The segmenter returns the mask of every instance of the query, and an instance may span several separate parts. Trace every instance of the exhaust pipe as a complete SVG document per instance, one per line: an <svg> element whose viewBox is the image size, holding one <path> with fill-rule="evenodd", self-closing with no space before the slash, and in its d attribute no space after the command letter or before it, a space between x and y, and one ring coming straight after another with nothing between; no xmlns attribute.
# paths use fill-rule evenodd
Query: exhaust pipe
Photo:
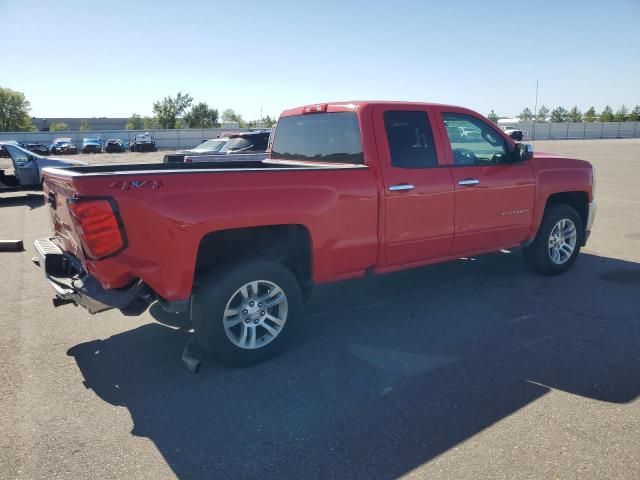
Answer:
<svg viewBox="0 0 640 480"><path fill-rule="evenodd" d="M57 308L63 305L70 304L76 304L76 302L72 299L67 298L63 298L59 296L56 296L52 298L53 306Z"/></svg>

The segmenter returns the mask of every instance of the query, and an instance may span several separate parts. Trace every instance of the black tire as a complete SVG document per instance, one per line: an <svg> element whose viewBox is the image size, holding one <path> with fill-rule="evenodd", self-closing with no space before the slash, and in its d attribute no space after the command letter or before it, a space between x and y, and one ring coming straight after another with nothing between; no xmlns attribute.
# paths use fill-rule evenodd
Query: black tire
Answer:
<svg viewBox="0 0 640 480"><path fill-rule="evenodd" d="M273 261L258 259L247 259L228 264L212 271L201 280L193 296L191 314L197 342L203 348L225 363L238 366L245 366L255 364L271 358L281 352L293 335L303 311L303 299L300 285L291 271L281 264ZM233 343L226 333L223 321L223 315L228 304L243 285L257 280L271 282L281 288L286 297L287 305L286 321L278 334L264 346L252 349L243 348ZM256 332L265 333L264 327L253 327L253 337L257 336ZM246 328L241 321L238 327L242 329Z"/></svg>
<svg viewBox="0 0 640 480"><path fill-rule="evenodd" d="M581 217L573 207L563 204L552 204L547 207L537 234L533 243L523 249L523 253L526 264L534 271L540 273L548 275L554 275L562 273L569 269L576 260L583 243L584 229ZM549 240L554 227L563 219L567 219L572 221L576 229L576 243L573 251L571 255L564 263L558 264L553 261L549 252Z"/></svg>

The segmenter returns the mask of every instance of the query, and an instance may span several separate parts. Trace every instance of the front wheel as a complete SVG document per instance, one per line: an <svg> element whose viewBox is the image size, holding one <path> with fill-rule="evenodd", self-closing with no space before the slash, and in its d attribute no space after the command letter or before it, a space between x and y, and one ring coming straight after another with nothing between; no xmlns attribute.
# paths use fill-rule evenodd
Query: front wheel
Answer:
<svg viewBox="0 0 640 480"><path fill-rule="evenodd" d="M559 274L569 269L576 259L582 244L584 231L582 221L575 209L568 205L556 204L548 207L545 213L536 237L531 245L523 249L524 258L528 266L533 270L540 273L551 275Z"/></svg>
<svg viewBox="0 0 640 480"><path fill-rule="evenodd" d="M200 345L224 362L235 365L248 365L261 362L279 353L290 339L302 313L302 293L296 277L282 264L266 260L245 260L222 267L212 272L203 279L193 296L192 303L192 319L197 340Z"/></svg>

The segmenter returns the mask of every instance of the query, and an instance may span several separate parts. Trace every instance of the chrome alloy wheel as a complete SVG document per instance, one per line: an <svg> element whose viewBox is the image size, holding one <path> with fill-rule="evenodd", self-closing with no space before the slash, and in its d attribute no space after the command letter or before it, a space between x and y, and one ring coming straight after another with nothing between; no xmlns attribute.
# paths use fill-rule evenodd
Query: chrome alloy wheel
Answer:
<svg viewBox="0 0 640 480"><path fill-rule="evenodd" d="M557 265L561 265L568 261L575 249L577 241L577 230L574 223L569 219L565 218L558 221L550 233L548 244L548 253L552 261Z"/></svg>
<svg viewBox="0 0 640 480"><path fill-rule="evenodd" d="M239 288L231 297L227 303L223 317L224 329L228 339L235 345L244 349L257 349L265 346L271 342L281 333L287 319L288 309L288 302L285 293L279 286L272 282L264 280L257 280L248 283Z"/></svg>

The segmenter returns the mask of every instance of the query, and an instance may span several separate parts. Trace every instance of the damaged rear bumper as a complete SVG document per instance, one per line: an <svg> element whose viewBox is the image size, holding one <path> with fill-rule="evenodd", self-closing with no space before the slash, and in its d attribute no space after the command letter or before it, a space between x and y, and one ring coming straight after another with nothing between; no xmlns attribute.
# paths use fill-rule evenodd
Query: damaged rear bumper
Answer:
<svg viewBox="0 0 640 480"><path fill-rule="evenodd" d="M37 256L33 258L34 263L41 268L46 278L55 291L53 302L55 307L72 303L86 308L89 313L93 314L114 308L118 309L125 315L140 315L157 299L155 293L141 280L134 282L131 286L120 289L104 289L100 284L97 279L83 269L77 258L63 251L49 238L35 240L34 246Z"/></svg>

